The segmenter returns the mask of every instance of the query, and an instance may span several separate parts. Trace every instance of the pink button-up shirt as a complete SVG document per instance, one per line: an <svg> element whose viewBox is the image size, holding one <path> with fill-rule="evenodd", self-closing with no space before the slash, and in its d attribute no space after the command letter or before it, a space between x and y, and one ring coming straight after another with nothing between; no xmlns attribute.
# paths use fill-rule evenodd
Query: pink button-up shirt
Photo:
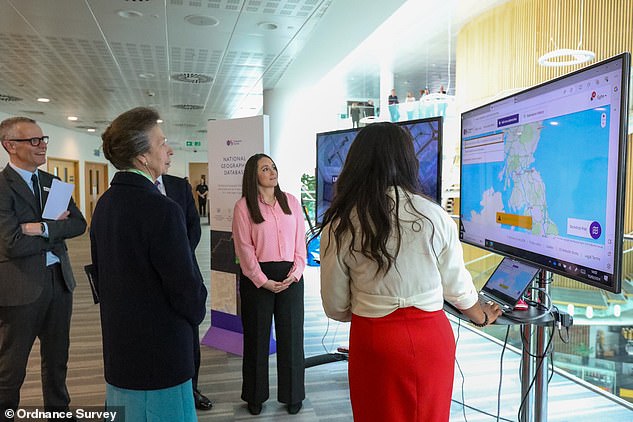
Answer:
<svg viewBox="0 0 633 422"><path fill-rule="evenodd" d="M305 268L306 262L305 227L300 203L293 195L286 193L291 215L285 214L277 201L274 205L268 205L259 197L259 207L265 222L255 225L250 216L244 196L235 203L232 226L232 231L236 254L239 259L242 273L251 280L257 287L261 287L268 279L261 269L258 262L294 262L288 275L300 279Z"/></svg>

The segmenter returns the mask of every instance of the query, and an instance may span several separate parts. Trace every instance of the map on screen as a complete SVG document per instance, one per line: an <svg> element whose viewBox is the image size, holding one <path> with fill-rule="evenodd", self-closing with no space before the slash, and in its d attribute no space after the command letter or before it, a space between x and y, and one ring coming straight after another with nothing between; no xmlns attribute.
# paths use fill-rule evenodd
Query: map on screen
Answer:
<svg viewBox="0 0 633 422"><path fill-rule="evenodd" d="M500 263L482 288L481 293L496 299L495 302L500 302L513 308L526 290L529 285L538 271L537 267L527 265L518 261L506 257Z"/></svg>
<svg viewBox="0 0 633 422"><path fill-rule="evenodd" d="M498 154L491 155L489 160L464 167L462 177L481 181L472 185L475 189L463 192L462 200L464 221L483 220L496 220L501 230L516 231L544 237L555 236L597 244L604 244L605 238L602 232L606 219L608 147L608 109L600 110L594 109L511 127L485 136L491 143L498 143Z"/></svg>
<svg viewBox="0 0 633 422"><path fill-rule="evenodd" d="M539 265L572 278L612 291L619 290L619 273L621 265L622 227L627 116L626 105L629 80L629 54L624 54L462 114L461 142L460 239L464 242Z"/></svg>
<svg viewBox="0 0 633 422"><path fill-rule="evenodd" d="M340 173L352 143L360 129L348 129L336 131L317 133L317 180L316 222L320 223L325 212L329 207L334 196L336 181ZM415 151L419 164L418 174L423 193L439 203L441 199L441 151L442 117L435 117L410 121L399 122L398 124L408 129L413 138Z"/></svg>

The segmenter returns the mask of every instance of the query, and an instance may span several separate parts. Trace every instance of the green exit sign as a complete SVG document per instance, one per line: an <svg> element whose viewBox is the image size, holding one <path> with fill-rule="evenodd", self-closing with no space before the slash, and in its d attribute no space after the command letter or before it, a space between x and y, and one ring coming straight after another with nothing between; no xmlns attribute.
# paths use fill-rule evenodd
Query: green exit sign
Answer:
<svg viewBox="0 0 633 422"><path fill-rule="evenodd" d="M200 147L201 145L201 141L191 141L187 140L189 141L185 141L185 146L188 147Z"/></svg>

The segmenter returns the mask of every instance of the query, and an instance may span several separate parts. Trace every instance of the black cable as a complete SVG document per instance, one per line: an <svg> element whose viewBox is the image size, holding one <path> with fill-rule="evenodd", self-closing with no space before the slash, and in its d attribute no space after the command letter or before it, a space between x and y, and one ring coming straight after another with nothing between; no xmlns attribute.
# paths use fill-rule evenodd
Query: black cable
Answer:
<svg viewBox="0 0 633 422"><path fill-rule="evenodd" d="M529 319L529 320L521 318L516 318L511 314L504 314L504 317L513 321L523 324L528 323L532 323L545 317L549 315L553 315L554 306L550 295L543 289L538 287L532 287L529 289L538 291L542 293L547 300L549 306L546 306L539 302L526 298L524 299L527 304L543 311L540 315Z"/></svg>
<svg viewBox="0 0 633 422"><path fill-rule="evenodd" d="M542 359L548 356L549 352L548 349L552 341L552 339L554 327L552 327L548 344L545 350L544 355L541 355L541 356L530 353L529 349L529 345L526 345L527 340L524 335L523 331L521 331L521 335L522 345L524 353L527 353L530 357Z"/></svg>
<svg viewBox="0 0 633 422"><path fill-rule="evenodd" d="M542 284L552 284L553 282L553 273L552 273L548 271L546 273L550 275L546 278L542 280Z"/></svg>
<svg viewBox="0 0 633 422"><path fill-rule="evenodd" d="M462 370L457 358L457 354L455 352L455 362L461 377L461 392L462 402L465 402L465 396L464 389L465 381L465 377ZM457 351L457 345L460 337L461 319L458 319L457 334L455 342L455 348ZM467 419L464 406L462 403L462 410L465 422L467 422Z"/></svg>
<svg viewBox="0 0 633 422"><path fill-rule="evenodd" d="M330 320L327 317L327 322L326 329L323 336L321 340L321 343L323 348L326 353L330 353L325 345L325 339L329 331Z"/></svg>
<svg viewBox="0 0 633 422"><path fill-rule="evenodd" d="M464 421L467 422L467 419L465 409L468 408L472 410L491 417L496 417L498 421L511 422L515 422L505 418L500 418L499 414L495 415L478 408L465 404L465 395L464 391L465 377L457 359L457 356L455 356L455 361L459 372L461 377L461 392L462 402L451 398L451 401L462 406L462 412L464 417ZM456 344L456 349L460 337L461 319L457 319L457 332L455 344ZM508 333L509 331L509 325L508 327ZM507 343L507 336L506 341Z"/></svg>
<svg viewBox="0 0 633 422"><path fill-rule="evenodd" d="M499 381L497 401L497 419L496 417L497 422L500 420L500 404L501 398L500 400L501 393L503 374L503 359L506 348L510 330L510 326L508 324L507 328L504 343L500 357L500 366Z"/></svg>
<svg viewBox="0 0 633 422"><path fill-rule="evenodd" d="M547 356L549 352L548 352L552 343L553 333L553 328L547 344L543 355L539 357L528 352L531 357L538 358L539 361L531 381L521 401L518 411L518 420L521 420L521 415L522 409L536 380L538 374L540 370L544 360ZM522 340L526 340L523 335L522 333ZM525 344L522 345L525 347Z"/></svg>
<svg viewBox="0 0 633 422"><path fill-rule="evenodd" d="M466 404L458 401L452 398L452 402L462 406L462 407L467 408L485 415L494 418L497 416L495 415L485 411ZM498 420L506 422L517 422L502 417L498 419Z"/></svg>
<svg viewBox="0 0 633 422"><path fill-rule="evenodd" d="M569 331L569 327L565 327L566 334L566 338L563 338L562 335L562 331L560 328L558 331L559 337L563 343L567 344L568 342L569 344L570 336Z"/></svg>
<svg viewBox="0 0 633 422"><path fill-rule="evenodd" d="M549 361L550 366L550 370L549 377L547 383L549 387L549 385L553 377L554 373L554 350L552 350L550 354Z"/></svg>

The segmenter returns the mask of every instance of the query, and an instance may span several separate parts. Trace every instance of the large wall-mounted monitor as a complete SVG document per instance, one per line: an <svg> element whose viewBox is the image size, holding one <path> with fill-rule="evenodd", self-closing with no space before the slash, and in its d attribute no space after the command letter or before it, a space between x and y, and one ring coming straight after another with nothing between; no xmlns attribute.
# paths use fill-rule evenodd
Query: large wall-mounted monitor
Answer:
<svg viewBox="0 0 633 422"><path fill-rule="evenodd" d="M334 196L335 182L341 171L349 149L356 135L360 129L351 129L319 133L316 135L317 151L316 212L316 222L320 223L325 212L329 207ZM413 137L416 154L420 163L419 176L423 192L432 199L439 203L441 202L442 121L442 116L423 119L400 122L398 124L407 128Z"/></svg>
<svg viewBox="0 0 633 422"><path fill-rule="evenodd" d="M545 269L611 292L620 292L623 231L624 186L627 130L627 108L631 54L625 53L464 113L461 118L460 238L463 242L535 264Z"/></svg>

